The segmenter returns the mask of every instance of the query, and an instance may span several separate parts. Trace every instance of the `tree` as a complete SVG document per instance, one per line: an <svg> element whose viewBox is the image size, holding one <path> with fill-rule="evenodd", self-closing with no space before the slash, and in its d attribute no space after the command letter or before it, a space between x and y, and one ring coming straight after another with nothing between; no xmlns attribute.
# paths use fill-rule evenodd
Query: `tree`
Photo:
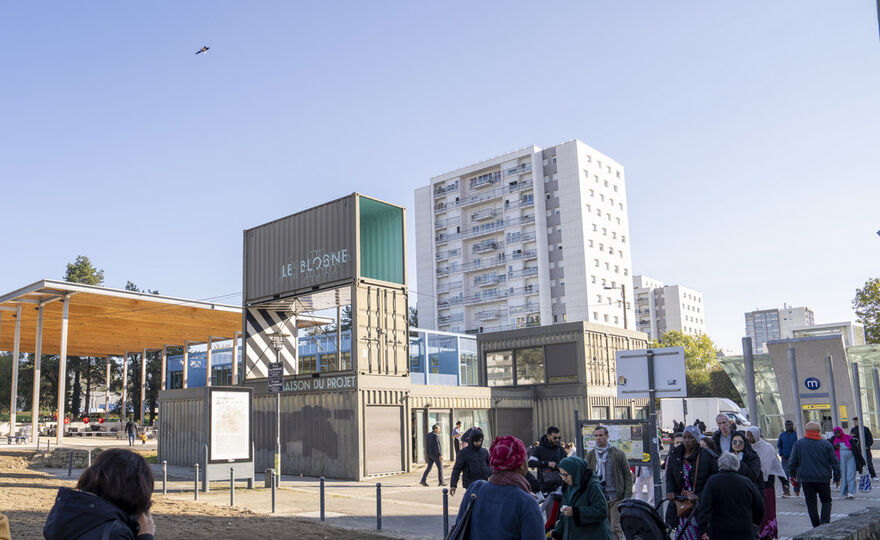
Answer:
<svg viewBox="0 0 880 540"><path fill-rule="evenodd" d="M418 328L419 323L418 318L418 308L415 306L409 306L409 326L413 328Z"/></svg>
<svg viewBox="0 0 880 540"><path fill-rule="evenodd" d="M141 289L133 282L128 279L124 289L127 291L138 292L142 292L150 294L158 295L160 294L158 290Z"/></svg>
<svg viewBox="0 0 880 540"><path fill-rule="evenodd" d="M103 270L99 270L94 267L88 257L79 255L73 263L68 263L64 279L64 281L92 285L102 285L104 280L104 274Z"/></svg>
<svg viewBox="0 0 880 540"><path fill-rule="evenodd" d="M865 338L867 343L880 343L880 278L871 278L866 281L863 288L856 289L856 293L852 303L859 322L863 324L865 328Z"/></svg>

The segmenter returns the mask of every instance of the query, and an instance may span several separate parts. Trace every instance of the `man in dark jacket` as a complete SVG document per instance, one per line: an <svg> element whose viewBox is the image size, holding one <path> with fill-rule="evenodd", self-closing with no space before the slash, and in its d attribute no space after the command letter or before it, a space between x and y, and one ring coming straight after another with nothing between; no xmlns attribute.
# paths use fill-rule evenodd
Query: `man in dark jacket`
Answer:
<svg viewBox="0 0 880 540"><path fill-rule="evenodd" d="M697 520L698 529L713 540L738 540L756 537L754 527L761 522L765 510L762 496L752 481L737 472L740 464L739 460L733 453L725 452L718 459L718 473L710 477L706 483L701 495L698 507Z"/></svg>
<svg viewBox="0 0 880 540"><path fill-rule="evenodd" d="M137 426L134 421L132 416L130 416L125 426L125 432L128 437L129 446L132 446L135 438L137 434Z"/></svg>
<svg viewBox="0 0 880 540"><path fill-rule="evenodd" d="M486 449L482 447L483 439L483 433L480 431L471 435L470 444L460 450L454 464L451 479L451 483L450 494L454 496L457 486L460 474L462 478L462 485L466 490L472 482L476 480L488 480L491 473L491 469L489 465L489 453Z"/></svg>
<svg viewBox="0 0 880 540"><path fill-rule="evenodd" d="M813 526L817 527L822 524L830 522L832 502L829 483L833 476L836 487L840 485L840 466L831 443L823 439L819 432L820 426L814 422L810 422L805 425L806 432L805 437L798 440L793 446L789 460L789 475L798 481L803 490L809 515ZM817 510L817 494L821 502L821 517Z"/></svg>
<svg viewBox="0 0 880 540"><path fill-rule="evenodd" d="M785 420L785 430L778 437L777 445L781 459L783 468L787 476L791 476L788 464L792 448L797 440L797 435L792 420ZM789 487L789 482L787 478L782 478L783 492L783 497L787 497L791 495ZM794 486L796 496L800 496L800 486L798 484Z"/></svg>
<svg viewBox="0 0 880 540"><path fill-rule="evenodd" d="M731 423L728 417L723 414L719 414L716 418L716 423L718 428L712 436L716 451L719 455L724 452L731 452L730 442L735 430L731 429Z"/></svg>
<svg viewBox="0 0 880 540"><path fill-rule="evenodd" d="M427 467L419 484L423 486L428 486L426 479L431 470L433 465L436 465L438 473L439 483L440 487L446 485L443 479L442 459L442 454L440 442L438 437L439 429L439 425L435 423L432 427L432 431L428 433L425 441L426 449L425 453L426 457Z"/></svg>
<svg viewBox="0 0 880 540"><path fill-rule="evenodd" d="M152 517L148 512L139 516L128 516L121 509L93 493L62 487L57 494L55 504L49 514L43 530L44 538L51 540L74 538L85 540L100 540L104 538L126 540L153 540L155 529Z"/></svg>
<svg viewBox="0 0 880 540"><path fill-rule="evenodd" d="M868 472L872 478L876 478L876 474L872 459L871 448L873 441L873 435L867 425L864 428L865 441L863 441L867 459ZM853 427L851 430L851 435L856 438L861 439L859 427L859 420L856 416L852 418Z"/></svg>
<svg viewBox="0 0 880 540"><path fill-rule="evenodd" d="M562 485L562 479L558 471L558 463L566 456L561 444L561 436L558 428L554 426L550 426L547 430L547 434L541 438L539 446L528 461L529 468L537 468L538 473L537 477L541 487L541 492L546 494L554 491Z"/></svg>

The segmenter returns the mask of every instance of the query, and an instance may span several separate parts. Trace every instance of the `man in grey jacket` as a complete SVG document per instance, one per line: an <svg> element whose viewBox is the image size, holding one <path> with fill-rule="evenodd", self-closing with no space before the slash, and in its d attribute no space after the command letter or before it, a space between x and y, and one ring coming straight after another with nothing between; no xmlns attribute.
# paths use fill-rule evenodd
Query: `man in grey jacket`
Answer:
<svg viewBox="0 0 880 540"><path fill-rule="evenodd" d="M794 443L789 460L789 475L798 482L802 489L805 497L808 513L814 527L830 522L832 501L829 483L833 476L836 488L840 483L840 466L834 450L831 444L820 435L820 426L814 422L808 422L805 427L806 435ZM821 517L817 510L817 494L821 502Z"/></svg>
<svg viewBox="0 0 880 540"><path fill-rule="evenodd" d="M609 443L607 427L597 426L593 433L596 447L587 454L586 459L589 468L593 470L599 479L605 494L608 505L611 532L617 540L626 540L620 522L620 512L618 506L623 500L632 497L633 480L627 458L623 451Z"/></svg>

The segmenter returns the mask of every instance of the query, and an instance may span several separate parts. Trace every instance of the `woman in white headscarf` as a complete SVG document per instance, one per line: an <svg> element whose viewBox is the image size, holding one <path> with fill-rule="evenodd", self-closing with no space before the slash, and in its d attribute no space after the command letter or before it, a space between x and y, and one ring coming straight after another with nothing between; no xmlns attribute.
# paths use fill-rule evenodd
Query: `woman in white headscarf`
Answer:
<svg viewBox="0 0 880 540"><path fill-rule="evenodd" d="M756 425L746 428L746 435L753 449L758 455L760 459L762 474L764 481L764 500L765 510L763 519L759 527L759 539L763 540L773 538L778 538L778 531L775 504L775 481L771 476L778 476L783 479L786 474L777 456L777 452L773 445L762 439L760 429Z"/></svg>

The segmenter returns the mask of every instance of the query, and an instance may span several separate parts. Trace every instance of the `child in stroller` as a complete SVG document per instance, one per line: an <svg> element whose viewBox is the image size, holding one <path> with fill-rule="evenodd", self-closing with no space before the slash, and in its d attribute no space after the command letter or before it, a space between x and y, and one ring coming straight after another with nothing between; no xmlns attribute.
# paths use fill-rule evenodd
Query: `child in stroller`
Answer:
<svg viewBox="0 0 880 540"><path fill-rule="evenodd" d="M667 500L663 499L655 507L639 499L625 499L618 506L621 516L621 527L627 540L669 540L673 531L665 522L660 512L661 507ZM695 519L699 504L691 512L689 519ZM679 496L679 501L687 498Z"/></svg>

